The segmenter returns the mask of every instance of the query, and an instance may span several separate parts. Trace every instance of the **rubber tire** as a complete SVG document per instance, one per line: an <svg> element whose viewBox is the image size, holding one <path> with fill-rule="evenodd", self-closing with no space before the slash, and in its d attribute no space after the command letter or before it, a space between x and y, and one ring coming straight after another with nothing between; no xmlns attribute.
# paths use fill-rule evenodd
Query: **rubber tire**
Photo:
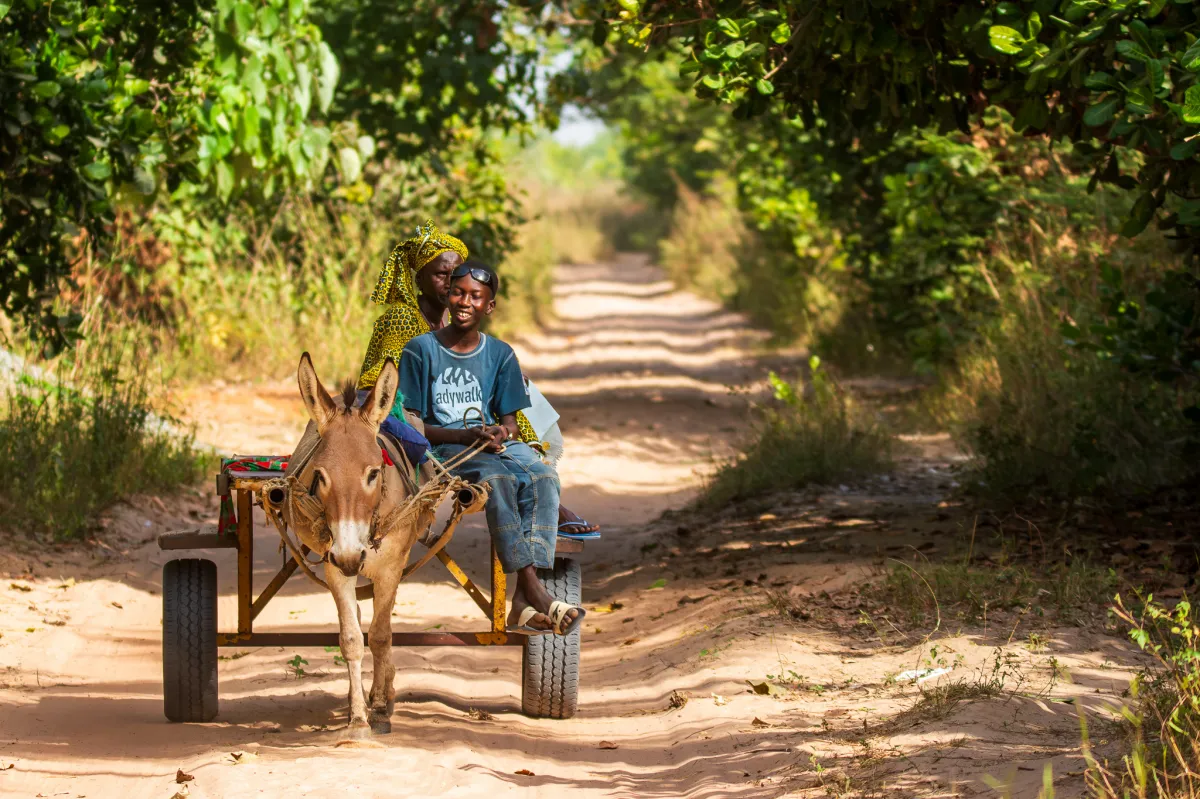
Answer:
<svg viewBox="0 0 1200 799"><path fill-rule="evenodd" d="M163 572L163 683L165 716L172 722L209 722L217 716L218 708L217 647L217 570L213 561L202 559L176 559L165 564Z"/></svg>
<svg viewBox="0 0 1200 799"><path fill-rule="evenodd" d="M577 712L581 645L581 627L566 637L550 634L529 636L523 646L523 685L522 698L523 712L530 717L564 719L571 718ZM571 558L556 558L554 570L538 569L538 575L549 592L554 598L576 606L580 606L582 581L579 563Z"/></svg>

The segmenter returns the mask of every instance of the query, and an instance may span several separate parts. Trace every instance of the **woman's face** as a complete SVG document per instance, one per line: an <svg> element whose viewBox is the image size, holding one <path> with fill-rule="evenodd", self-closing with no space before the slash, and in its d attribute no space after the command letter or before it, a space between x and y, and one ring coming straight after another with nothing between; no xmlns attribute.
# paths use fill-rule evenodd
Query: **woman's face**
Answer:
<svg viewBox="0 0 1200 799"><path fill-rule="evenodd" d="M442 254L425 265L416 275L417 283L422 295L431 299L440 306L445 306L450 284L450 276L453 270L464 261L458 253L450 251Z"/></svg>

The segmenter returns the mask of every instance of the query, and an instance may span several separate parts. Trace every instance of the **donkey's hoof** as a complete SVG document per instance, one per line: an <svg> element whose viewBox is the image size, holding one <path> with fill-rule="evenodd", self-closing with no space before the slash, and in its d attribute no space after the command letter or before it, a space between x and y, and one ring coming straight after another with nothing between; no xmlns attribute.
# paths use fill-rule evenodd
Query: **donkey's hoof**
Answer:
<svg viewBox="0 0 1200 799"><path fill-rule="evenodd" d="M372 733L382 735L390 734L392 731L392 723L390 718L379 716L371 718L370 723L370 728Z"/></svg>
<svg viewBox="0 0 1200 799"><path fill-rule="evenodd" d="M371 724L363 720L354 720L349 723L341 736L343 740L365 740L370 739L372 732Z"/></svg>

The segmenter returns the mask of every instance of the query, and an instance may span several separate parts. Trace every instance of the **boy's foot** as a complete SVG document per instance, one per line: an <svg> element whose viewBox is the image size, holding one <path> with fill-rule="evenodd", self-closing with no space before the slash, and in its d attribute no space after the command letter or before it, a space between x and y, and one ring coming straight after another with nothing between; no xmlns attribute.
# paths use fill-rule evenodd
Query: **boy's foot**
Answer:
<svg viewBox="0 0 1200 799"><path fill-rule="evenodd" d="M595 524L590 523L580 517L572 511L560 504L558 520L559 525L558 530L565 533L580 534L595 532L600 530L600 526Z"/></svg>
<svg viewBox="0 0 1200 799"><path fill-rule="evenodd" d="M528 633L555 632L550 613L555 600L536 577L536 570L531 566L527 568L530 574L524 574L525 570L518 571L519 581L514 597L507 625L512 632L521 632L521 627L532 628L522 631ZM563 614L560 623L561 628L568 629L574 626L576 620L581 618L581 609L572 607ZM532 616L528 616L522 625L521 616L526 609L531 607L536 611ZM526 595L526 582L530 589L529 593L533 596L532 602Z"/></svg>

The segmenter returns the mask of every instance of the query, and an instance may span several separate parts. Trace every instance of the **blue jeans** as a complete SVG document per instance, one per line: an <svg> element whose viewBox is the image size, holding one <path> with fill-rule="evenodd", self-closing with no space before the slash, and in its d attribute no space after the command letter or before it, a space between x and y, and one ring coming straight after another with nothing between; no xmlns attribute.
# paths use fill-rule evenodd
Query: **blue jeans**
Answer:
<svg viewBox="0 0 1200 799"><path fill-rule="evenodd" d="M512 573L530 565L540 568L552 568L556 544L560 489L557 472L542 462L536 452L523 442L507 443L505 453L482 452L452 470L455 474L473 483L488 483L491 491L486 507L487 522L500 561L505 572ZM434 454L441 462L465 450L463 445L443 444L434 448Z"/></svg>

